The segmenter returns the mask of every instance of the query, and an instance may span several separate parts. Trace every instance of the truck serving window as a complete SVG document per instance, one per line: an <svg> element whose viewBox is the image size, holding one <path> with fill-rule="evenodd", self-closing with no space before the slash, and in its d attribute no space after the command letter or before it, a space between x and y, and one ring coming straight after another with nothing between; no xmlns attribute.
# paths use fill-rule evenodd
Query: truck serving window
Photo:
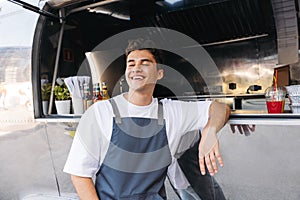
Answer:
<svg viewBox="0 0 300 200"><path fill-rule="evenodd" d="M119 44L113 40L108 48L98 48L100 44L110 38L126 31L148 27L157 27L179 32L197 42L209 55L217 67L217 73L199 74L192 62L174 51L165 51L165 63L174 73L180 74L180 78L172 75L166 78L155 94L159 97L165 97L180 96L184 99L195 100L222 98L229 101L233 109L241 109L245 98L264 98L264 90L272 84L274 66L285 66L294 59L293 55L298 55L298 42L292 38L291 43L284 45L278 45L278 41L286 41L279 38L289 37L278 34L278 30L282 30L280 20L289 20L281 16L290 16L295 9L286 10L274 1L264 0L254 0L238 1L232 0L182 1L171 3L167 1L139 1L115 0L93 1L48 1L43 8L39 9L23 4L18 0L20 4L41 14L37 24L33 43L32 62L32 77L34 92L34 114L36 118L47 117L62 117L57 114L54 91L54 86L58 84L57 79L64 79L70 77L90 77L89 90L92 94L94 81L97 78L100 85L104 81L108 89L109 95L113 96L127 89L122 77L124 70L124 55L119 55L108 63L104 71L100 66L115 52L125 48L124 44ZM42 98L44 94L42 83L50 83L52 89L49 100L48 112L42 113ZM165 41L177 44L177 48L181 47L181 54L184 50L194 52L200 49L196 46L180 46L182 41L178 40L171 41L170 37L166 36ZM176 95L169 88L163 87L168 84L176 87ZM94 78L96 69L103 71L100 77ZM93 70L93 65L88 55L92 55L97 66ZM291 44L287 51L279 49ZM297 24L293 24L292 30L298 30ZM279 52L288 52L289 58ZM283 56L290 61L282 60ZM200 55L198 63L202 61ZM202 68L209 69L208 65ZM74 117L74 115L64 117Z"/></svg>

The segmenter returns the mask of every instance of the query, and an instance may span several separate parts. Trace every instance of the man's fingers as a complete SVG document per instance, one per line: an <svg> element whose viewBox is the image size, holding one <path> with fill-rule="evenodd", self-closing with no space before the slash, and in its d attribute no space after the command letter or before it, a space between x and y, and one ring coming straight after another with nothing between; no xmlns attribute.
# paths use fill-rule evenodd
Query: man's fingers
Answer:
<svg viewBox="0 0 300 200"><path fill-rule="evenodd" d="M250 135L249 126L247 125L242 125L242 126L245 136L249 136Z"/></svg>
<svg viewBox="0 0 300 200"><path fill-rule="evenodd" d="M239 125L235 124L231 124L230 126L232 133L234 133L237 131L235 130L237 126L237 128L240 134L245 134L245 136L248 136L252 133L250 132L254 132L255 130L255 125L244 124Z"/></svg>
<svg viewBox="0 0 300 200"><path fill-rule="evenodd" d="M235 133L235 125L231 124L230 126L232 133Z"/></svg>
<svg viewBox="0 0 300 200"><path fill-rule="evenodd" d="M200 170L202 175L205 175L206 171L206 167L211 176L218 172L217 160L221 168L223 165L223 161L219 151L212 151L204 157L203 156L199 156L199 160Z"/></svg>
<svg viewBox="0 0 300 200"><path fill-rule="evenodd" d="M237 127L241 135L242 133L243 135L243 133L242 129L240 125L237 126Z"/></svg>
<svg viewBox="0 0 300 200"><path fill-rule="evenodd" d="M206 172L206 168L212 177L214 174L218 172L218 163L216 162L219 162L220 166L223 166L223 162L220 154L219 147L218 139L216 133L213 132L213 133L209 135L204 135L208 137L202 137L202 138L199 144L199 162L201 174L204 175Z"/></svg>
<svg viewBox="0 0 300 200"><path fill-rule="evenodd" d="M253 123L252 128L249 124L248 126L250 130L250 131L254 132L255 130L255 125Z"/></svg>
<svg viewBox="0 0 300 200"><path fill-rule="evenodd" d="M202 175L205 175L206 172L205 167L204 157L203 156L199 156L199 160L200 170Z"/></svg>
<svg viewBox="0 0 300 200"><path fill-rule="evenodd" d="M215 175L214 174L214 172L212 164L210 158L210 154L207 154L205 157L205 163L208 170L211 176Z"/></svg>
<svg viewBox="0 0 300 200"><path fill-rule="evenodd" d="M215 157L214 152L211 152L210 155L210 159L212 166L213 173L217 173L218 171L217 163Z"/></svg>
<svg viewBox="0 0 300 200"><path fill-rule="evenodd" d="M223 162L222 157L219 150L216 150L215 155L217 159L220 166L223 167L224 163Z"/></svg>

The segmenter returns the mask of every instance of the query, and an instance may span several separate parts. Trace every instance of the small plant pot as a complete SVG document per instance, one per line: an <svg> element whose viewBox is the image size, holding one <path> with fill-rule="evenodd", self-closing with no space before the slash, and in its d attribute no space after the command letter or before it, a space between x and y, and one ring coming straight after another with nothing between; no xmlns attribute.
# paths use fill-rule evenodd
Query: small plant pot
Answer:
<svg viewBox="0 0 300 200"><path fill-rule="evenodd" d="M57 101L56 99L55 104L57 112L57 114L70 114L71 100L65 100Z"/></svg>

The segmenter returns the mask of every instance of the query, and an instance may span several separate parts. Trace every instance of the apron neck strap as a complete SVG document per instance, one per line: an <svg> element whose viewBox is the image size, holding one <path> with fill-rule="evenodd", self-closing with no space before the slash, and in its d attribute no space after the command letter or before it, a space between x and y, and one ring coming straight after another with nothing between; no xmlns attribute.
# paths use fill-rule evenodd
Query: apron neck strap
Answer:
<svg viewBox="0 0 300 200"><path fill-rule="evenodd" d="M111 99L109 99L110 102L112 106L115 117L115 121L117 124L121 124L121 118L119 110L115 101L112 97Z"/></svg>
<svg viewBox="0 0 300 200"><path fill-rule="evenodd" d="M158 125L163 125L164 123L164 122L163 119L164 121L163 116L163 104L160 102L158 102Z"/></svg>
<svg viewBox="0 0 300 200"><path fill-rule="evenodd" d="M115 121L117 124L121 124L122 120L121 122L121 116L119 110L115 101L112 97L111 99L109 99L110 102L112 106L115 117ZM163 111L163 104L160 102L158 102L158 125L162 125L164 124Z"/></svg>

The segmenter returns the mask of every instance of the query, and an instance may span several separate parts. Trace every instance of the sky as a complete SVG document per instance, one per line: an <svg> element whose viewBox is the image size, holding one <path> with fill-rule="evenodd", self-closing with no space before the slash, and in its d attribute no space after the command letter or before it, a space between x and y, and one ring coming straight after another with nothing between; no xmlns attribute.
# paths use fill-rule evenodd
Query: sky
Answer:
<svg viewBox="0 0 300 200"><path fill-rule="evenodd" d="M31 47L32 45L33 37L36 24L39 14L33 12L25 9L17 5L6 0L0 0L0 47L15 47L13 46ZM33 5L38 6L38 0L22 0Z"/></svg>

